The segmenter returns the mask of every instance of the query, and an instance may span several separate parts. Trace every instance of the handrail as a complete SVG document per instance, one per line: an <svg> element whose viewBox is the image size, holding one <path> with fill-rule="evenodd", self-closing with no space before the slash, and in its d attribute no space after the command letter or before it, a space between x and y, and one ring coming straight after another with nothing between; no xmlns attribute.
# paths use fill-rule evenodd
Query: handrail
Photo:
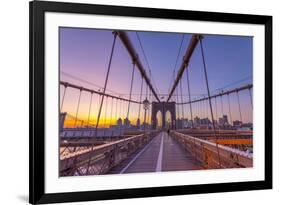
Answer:
<svg viewBox="0 0 281 205"><path fill-rule="evenodd" d="M60 159L60 176L82 175L86 174L85 171L89 162L92 168L89 174L102 174L106 173L113 167L117 165L131 154L146 144L151 140L153 134L141 134L138 135L115 141L103 144L92 148L91 146L87 147L84 146L72 153L61 154Z"/></svg>
<svg viewBox="0 0 281 205"><path fill-rule="evenodd" d="M229 147L214 143L209 141L196 138L189 135L180 133L175 131L171 131L171 136L175 138L178 142L184 146L186 150L190 152L198 161L202 162L204 167L209 169L210 168L220 168L219 164L219 156L220 157L221 165L222 168L249 167L253 167L253 158L252 154ZM216 146L218 146L220 156L218 154L216 150Z"/></svg>

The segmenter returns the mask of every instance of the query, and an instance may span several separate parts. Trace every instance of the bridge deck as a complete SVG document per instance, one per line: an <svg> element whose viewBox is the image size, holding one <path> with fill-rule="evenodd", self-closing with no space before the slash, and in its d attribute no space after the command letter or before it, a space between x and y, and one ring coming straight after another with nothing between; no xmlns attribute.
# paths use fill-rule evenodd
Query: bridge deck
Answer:
<svg viewBox="0 0 281 205"><path fill-rule="evenodd" d="M180 171L187 170L202 169L201 163L194 159L190 153L188 152L179 144L165 132L162 132L153 139L142 149L125 160L119 165L111 170L108 174L119 173L135 173L148 172L171 171Z"/></svg>

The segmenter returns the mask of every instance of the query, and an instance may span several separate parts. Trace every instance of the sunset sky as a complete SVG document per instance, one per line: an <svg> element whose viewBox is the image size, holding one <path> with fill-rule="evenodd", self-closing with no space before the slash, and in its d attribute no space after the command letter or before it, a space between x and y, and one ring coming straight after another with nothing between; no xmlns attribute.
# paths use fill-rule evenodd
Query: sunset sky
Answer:
<svg viewBox="0 0 281 205"><path fill-rule="evenodd" d="M60 80L96 90L100 89L104 84L106 72L113 40L112 30L104 30L73 28L60 28ZM226 90L252 83L253 57L253 42L251 37L212 35L204 35L203 44L211 94L218 93L221 89ZM153 85L156 89L160 97L162 96L165 101L172 83L173 73L174 69L178 71L183 57L191 37L191 34L184 34L184 38L177 65L176 60L183 35L176 33L146 32L137 31L151 70ZM118 37L117 37L108 84L107 92L117 96L129 97L130 84L132 69L132 61L127 51ZM189 66L191 93L192 99L201 97L207 93L199 44L198 44L191 58ZM115 116L120 114L123 119L126 115L126 104L116 104L116 100L106 99L108 105L106 111L104 106L101 122L101 126L111 123L116 122ZM62 111L75 116L78 102L79 90L68 88L66 93ZM248 90L245 90L240 93L241 106L243 122L252 122L252 109ZM79 110L78 118L86 121L88 117L89 104L90 100L90 93L82 92ZM138 54L141 61L148 74L148 67L135 31L127 32L134 47ZM138 101L140 96L141 79L140 74L136 68L134 79L132 99ZM230 94L232 120L240 120L236 94ZM90 118L90 123L94 124L96 120L99 96L94 95ZM198 103L194 106L194 116L206 115L207 111L207 105ZM138 112L138 104L131 104L130 118L134 123L137 118ZM182 83L183 88L184 102L188 101L186 75L184 72ZM222 98L224 114L229 115L227 96ZM222 116L221 98L217 98L217 109L218 117ZM190 118L188 105L184 106L185 114L184 118ZM61 85L60 90L61 99L64 89ZM112 111L110 105L114 105ZM140 116L143 117L143 111ZM215 106L214 100L212 105ZM142 100L144 100L144 94Z"/></svg>

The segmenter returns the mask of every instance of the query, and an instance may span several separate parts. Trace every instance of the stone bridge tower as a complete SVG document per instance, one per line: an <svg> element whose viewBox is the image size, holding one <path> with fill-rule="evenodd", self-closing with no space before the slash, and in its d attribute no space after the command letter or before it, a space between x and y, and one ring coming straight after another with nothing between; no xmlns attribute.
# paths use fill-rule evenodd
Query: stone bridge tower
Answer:
<svg viewBox="0 0 281 205"><path fill-rule="evenodd" d="M168 110L171 114L171 129L175 129L176 119L175 106L175 102L152 102L152 113L151 115L152 129L156 129L157 124L157 120L156 116L159 110L161 112L162 118L162 128L165 128L166 126L166 115Z"/></svg>

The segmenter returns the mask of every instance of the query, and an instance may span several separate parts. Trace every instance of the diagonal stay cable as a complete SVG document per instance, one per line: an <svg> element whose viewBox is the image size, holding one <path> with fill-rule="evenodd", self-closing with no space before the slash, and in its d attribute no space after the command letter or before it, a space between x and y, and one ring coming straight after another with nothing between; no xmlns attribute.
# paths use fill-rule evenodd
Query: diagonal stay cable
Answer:
<svg viewBox="0 0 281 205"><path fill-rule="evenodd" d="M177 64L178 62L179 57L182 47L184 39L184 34L182 34L182 36L179 48L177 55L175 64L174 69L173 73L174 72L175 74ZM176 77L172 76L172 79L170 87L173 85L172 84L172 83L175 78ZM170 90L171 88L168 89Z"/></svg>
<svg viewBox="0 0 281 205"><path fill-rule="evenodd" d="M151 68L149 63L148 60L148 59L144 50L144 48L142 42L140 38L140 34L139 36L138 32L136 32L136 35L142 51L144 58L150 72L151 72ZM152 80L154 84L157 94L159 93L159 91L157 87L153 77L151 77Z"/></svg>

